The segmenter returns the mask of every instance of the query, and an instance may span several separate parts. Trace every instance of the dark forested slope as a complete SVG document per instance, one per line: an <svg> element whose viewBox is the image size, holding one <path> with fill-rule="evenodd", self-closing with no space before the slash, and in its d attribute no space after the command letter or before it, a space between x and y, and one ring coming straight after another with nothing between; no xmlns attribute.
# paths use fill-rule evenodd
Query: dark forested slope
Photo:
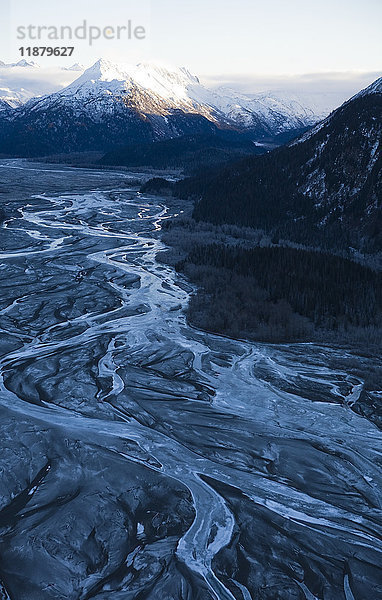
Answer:
<svg viewBox="0 0 382 600"><path fill-rule="evenodd" d="M307 244L318 244L327 248L347 248L351 246L372 252L382 250L382 181L381 160L382 106L382 79L338 109L322 123L294 143L257 158L249 158L208 175L204 174L178 183L174 191L179 195L193 197L197 200L194 215L196 219L210 221L214 223L232 223L247 226L264 228L278 236L295 240Z"/></svg>
<svg viewBox="0 0 382 600"><path fill-rule="evenodd" d="M214 167L250 155L259 155L265 153L265 148L256 145L245 136L229 130L220 130L211 127L210 135L188 135L176 138L148 143L141 143L117 148L109 152L99 162L104 165L121 165L130 167L147 166L159 169L170 168L179 168L191 173L202 167Z"/></svg>
<svg viewBox="0 0 382 600"><path fill-rule="evenodd" d="M189 317L198 326L221 333L270 341L306 340L331 338L337 341L359 341L368 339L369 343L379 343L382 331L382 274L343 258L323 253L284 247L264 247L246 248L215 243L196 247L176 267L199 285L198 294L192 298L189 309Z"/></svg>

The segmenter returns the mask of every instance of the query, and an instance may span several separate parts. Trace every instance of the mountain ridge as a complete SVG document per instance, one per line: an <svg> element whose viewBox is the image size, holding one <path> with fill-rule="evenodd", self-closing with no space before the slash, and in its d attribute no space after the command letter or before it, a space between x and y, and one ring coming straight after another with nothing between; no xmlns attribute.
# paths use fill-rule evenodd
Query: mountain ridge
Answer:
<svg viewBox="0 0 382 600"><path fill-rule="evenodd" d="M217 224L226 223L263 228L277 238L290 239L300 243L348 251L352 248L371 253L380 252L382 248L382 167L381 150L382 128L382 91L378 80L337 109L326 119L300 138L290 144L258 158L248 158L239 163L224 168L208 177L187 179L176 184L175 193L200 199L194 210L195 219L210 221Z"/></svg>
<svg viewBox="0 0 382 600"><path fill-rule="evenodd" d="M274 98L252 98L226 91L210 90L201 84L199 79L184 67L169 68L157 63L140 63L136 65L118 65L100 58L68 86L54 93L31 99L11 112L1 111L0 151L11 155L32 156L55 153L59 147L63 152L94 150L107 151L115 147L137 142L142 143L192 134L208 135L216 129L229 129L251 135L254 140L270 139L279 134L298 132L315 124L318 116L294 101L290 103Z"/></svg>

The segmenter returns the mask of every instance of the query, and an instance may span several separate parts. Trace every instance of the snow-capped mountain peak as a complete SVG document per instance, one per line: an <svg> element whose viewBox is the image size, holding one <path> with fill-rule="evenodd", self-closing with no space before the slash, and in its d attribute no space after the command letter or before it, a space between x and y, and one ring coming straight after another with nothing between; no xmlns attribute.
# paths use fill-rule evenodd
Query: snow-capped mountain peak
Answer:
<svg viewBox="0 0 382 600"><path fill-rule="evenodd" d="M236 128L261 130L263 135L273 135L291 129L299 129L312 125L325 115L318 112L297 98L289 98L285 95L266 93L249 96L224 88L212 90L202 85L199 79L184 67L169 67L159 63L151 63L143 62L136 65L119 65L104 59L100 59L59 94L66 96L121 96L141 98L138 102L141 108L145 103L151 114L167 114L169 110L179 109L187 112L198 113L214 122L219 121Z"/></svg>
<svg viewBox="0 0 382 600"><path fill-rule="evenodd" d="M73 88L78 88L82 85L89 83L94 83L98 81L104 82L119 81L125 81L128 77L126 73L119 67L115 64L100 58L92 66L88 68L72 83L64 89L70 90Z"/></svg>
<svg viewBox="0 0 382 600"><path fill-rule="evenodd" d="M217 108L204 101L205 92L197 77L193 75L185 68L170 68L157 63L140 63L136 65L122 64L117 64L104 59L100 59L87 69L70 85L52 96L61 101L65 98L67 102L84 102L91 97L93 110L99 113L102 102L109 105L112 101L118 102L123 101L126 107L130 106L142 114L156 115L164 117L174 110L180 110L186 113L198 114L216 123L217 118L214 113L218 112Z"/></svg>
<svg viewBox="0 0 382 600"><path fill-rule="evenodd" d="M66 88L69 93L74 89L78 90L83 86L93 88L97 87L103 88L108 87L111 92L115 92L133 87L137 87L163 100L179 101L182 106L185 100L190 100L188 90L189 86L200 86L198 78L194 76L185 68L169 68L156 63L140 63L136 65L123 64L119 65L104 59L99 59L96 63L84 71L82 75ZM107 87L106 83L113 84Z"/></svg>
<svg viewBox="0 0 382 600"><path fill-rule="evenodd" d="M364 89L362 90L352 98L352 99L373 94L382 94L382 77L381 77L375 81L370 85Z"/></svg>

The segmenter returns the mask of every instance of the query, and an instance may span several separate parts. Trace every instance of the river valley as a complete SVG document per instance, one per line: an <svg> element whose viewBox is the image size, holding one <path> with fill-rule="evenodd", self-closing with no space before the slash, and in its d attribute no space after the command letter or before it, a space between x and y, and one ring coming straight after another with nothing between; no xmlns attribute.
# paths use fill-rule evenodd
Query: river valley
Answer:
<svg viewBox="0 0 382 600"><path fill-rule="evenodd" d="M335 348L305 344L278 346L234 340L200 331L188 325L184 312L193 289L172 267L159 263L156 255L165 248L159 234L162 223L180 209L161 198L140 194L138 184L146 175L39 165L20 160L1 160L0 187L6 212L1 230L0 265L0 600L143 600L371 600L382 596L382 435L374 422L352 410L362 391L363 380L332 364L345 352Z"/></svg>

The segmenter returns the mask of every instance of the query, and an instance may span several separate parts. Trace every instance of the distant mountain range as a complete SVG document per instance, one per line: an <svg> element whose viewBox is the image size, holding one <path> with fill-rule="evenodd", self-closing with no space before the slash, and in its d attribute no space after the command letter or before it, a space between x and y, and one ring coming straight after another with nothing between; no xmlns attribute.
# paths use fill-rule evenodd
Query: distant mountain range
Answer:
<svg viewBox="0 0 382 600"><path fill-rule="evenodd" d="M86 150L108 150L118 146L162 140L185 135L210 135L216 128L242 132L257 140L269 140L279 135L292 137L312 126L325 115L294 97L275 93L247 96L225 89L211 90L202 85L197 77L184 68L170 69L157 65L142 63L133 67L121 67L104 60L99 60L72 83L60 91L38 98L34 98L10 111L6 110L4 103L14 106L22 100L20 92L16 102L9 102L6 95L0 96L3 101L0 113L0 152L13 155L30 156L45 154ZM79 70L81 65L73 65L72 70Z"/></svg>
<svg viewBox="0 0 382 600"><path fill-rule="evenodd" d="M5 63L0 60L0 73L6 74L6 76L0 77L0 111L6 111L5 114L9 113L9 107L14 108L26 102L36 95L31 89L26 89L28 85L23 86L16 84L9 75L12 72L33 69L37 67L36 63L23 59L16 63Z"/></svg>
<svg viewBox="0 0 382 600"><path fill-rule="evenodd" d="M382 77L340 107L326 119L294 142L258 158L248 158L218 171L214 170L209 176L196 177L179 182L175 187L175 194L200 199L195 208L194 214L195 218L216 223L229 223L266 229L277 238L291 239L304 244L336 249L356 248L366 252L377 252L382 250L382 163L381 150L382 128Z"/></svg>
<svg viewBox="0 0 382 600"><path fill-rule="evenodd" d="M5 63L2 61L0 61L0 68L7 68L20 67L24 68L29 67L38 67L37 63L33 61L28 61L24 59L21 59L21 60L15 63Z"/></svg>
<svg viewBox="0 0 382 600"><path fill-rule="evenodd" d="M4 108L4 103L12 108L16 108L24 104L33 98L40 97L48 92L52 92L62 87L51 81L51 71L42 69L35 61L23 59L15 63L6 63L0 60L0 110ZM84 67L77 63L69 67L59 67L57 72L65 72L70 75L71 72L84 71Z"/></svg>

